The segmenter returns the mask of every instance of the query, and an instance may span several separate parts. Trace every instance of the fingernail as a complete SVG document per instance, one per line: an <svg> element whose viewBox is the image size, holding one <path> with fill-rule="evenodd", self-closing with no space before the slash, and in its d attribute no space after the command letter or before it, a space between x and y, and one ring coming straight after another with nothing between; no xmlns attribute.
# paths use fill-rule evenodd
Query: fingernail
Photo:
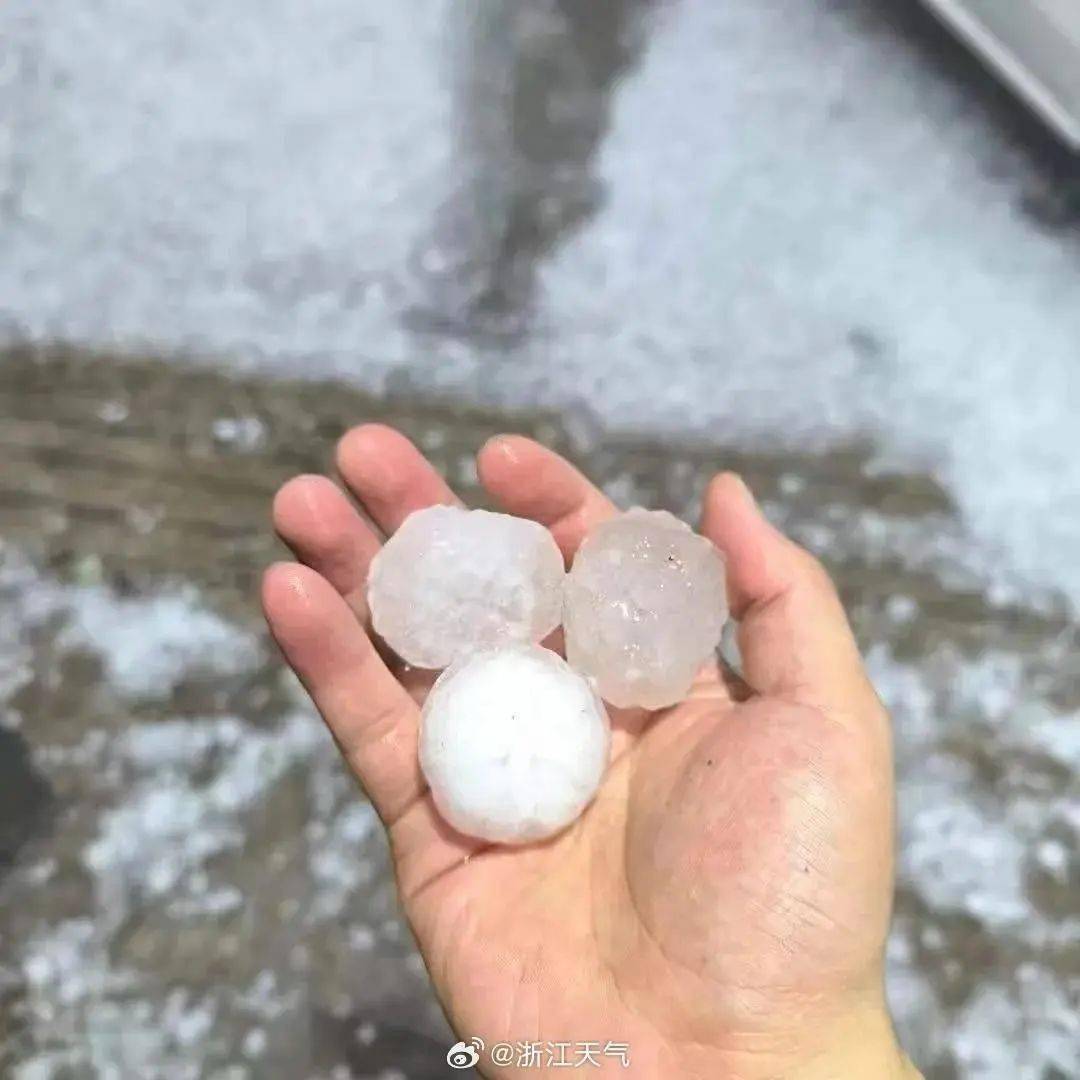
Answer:
<svg viewBox="0 0 1080 1080"><path fill-rule="evenodd" d="M485 445L485 450L491 450L497 452L512 464L517 464L518 460L518 456L514 448L512 437L507 434L497 434L489 439Z"/></svg>

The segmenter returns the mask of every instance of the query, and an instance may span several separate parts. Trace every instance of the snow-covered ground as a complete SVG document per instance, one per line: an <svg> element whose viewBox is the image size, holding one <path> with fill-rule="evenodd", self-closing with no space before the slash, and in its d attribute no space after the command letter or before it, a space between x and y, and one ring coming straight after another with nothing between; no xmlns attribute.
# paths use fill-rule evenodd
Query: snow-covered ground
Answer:
<svg viewBox="0 0 1080 1080"><path fill-rule="evenodd" d="M535 337L499 360L460 341L417 340L399 318L415 291L405 267L440 203L463 185L481 188L492 215L474 229L498 233L507 193L538 185L540 200L566 180L536 167L523 181L504 102L518 65L567 35L537 16L547 2L418 0L392 4L249 2L223 8L196 0L165 6L122 0L58 7L11 0L1 14L0 114L7 132L0 156L0 322L8 335L185 348L288 371L339 372L376 386L392 371L463 393L586 405L608 424L744 432L772 440L827 439L865 428L887 454L928 455L961 503L973 534L997 565L1080 598L1080 472L1072 421L1080 395L1080 232L1042 229L1021 207L1039 181L1025 152L1002 136L965 81L942 74L915 39L890 27L897 0L672 1L651 11L638 67L597 93L571 78L546 109L612 115L594 170L608 192L600 212L539 265L545 292ZM458 67L475 54L492 69L490 83L462 91ZM562 168L588 174L583 154L563 153ZM490 236L455 236L465 246L492 242Z"/></svg>
<svg viewBox="0 0 1080 1080"><path fill-rule="evenodd" d="M623 0L595 6L625 46L612 57L588 18L568 19L554 0L417 0L361 5L346 0L59 4L9 0L0 10L0 337L156 352L273 375L333 375L368 387L443 393L497 404L565 406L588 438L620 429L708 437L728 445L815 450L870 439L873 465L930 471L958 510L948 521L852 514L801 523L810 544L965 582L991 604L1075 622L1080 592L1080 466L1073 419L1080 404L1080 227L1031 210L1056 198L1045 146L1032 150L976 74L900 0ZM1025 657L943 652L906 659L885 642L870 652L877 681L898 715L904 883L914 900L900 911L892 953L894 998L909 1040L930 1060L946 1046L966 1077L1075 1075L1078 912L1040 909L1032 896L1033 874L1056 897L1077 881L1077 715L1041 693L1040 669L1076 671L1067 629ZM64 598L67 634L97 640L106 677L122 695L156 683L188 641L144 635L139 626L184 626L213 662L242 673L253 644L175 592L136 601L84 590ZM957 935L970 919L997 948L991 968L1023 955L1008 980L986 978L947 1022L939 1020L944 989L922 976L939 934ZM146 816L142 798L187 797L184 778L158 792L135 785L86 850L92 874L117 866L125 822ZM992 781L952 752L957 738L982 744L998 771ZM110 744L109 755L138 773L138 747ZM197 731L210 741L234 737L221 718ZM55 948L95 939L68 924ZM961 952L947 963L984 965Z"/></svg>

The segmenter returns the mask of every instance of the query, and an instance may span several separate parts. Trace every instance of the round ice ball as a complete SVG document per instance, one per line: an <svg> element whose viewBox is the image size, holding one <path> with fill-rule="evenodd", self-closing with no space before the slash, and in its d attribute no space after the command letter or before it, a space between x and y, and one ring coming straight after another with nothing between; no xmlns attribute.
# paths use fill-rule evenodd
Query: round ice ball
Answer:
<svg viewBox="0 0 1080 1080"><path fill-rule="evenodd" d="M638 706L655 709L673 705L684 698L698 669L717 648L728 613L724 560L713 544L667 512L634 509L598 525L580 546L567 578L564 626L567 659L573 667L591 677L603 699L618 707Z"/></svg>
<svg viewBox="0 0 1080 1080"><path fill-rule="evenodd" d="M540 641L560 624L565 573L562 556L549 531L534 521L481 510L470 511L450 506L434 506L411 514L372 561L368 584L368 599L374 628L405 662L418 667L439 669L474 650L506 643Z"/></svg>
<svg viewBox="0 0 1080 1080"><path fill-rule="evenodd" d="M420 763L437 807L447 822L462 833L500 843L528 843L554 835L576 819L595 795L607 765L611 732L605 708L587 681L554 652L535 645L517 645L479 652L459 661L440 675L425 703L421 718Z"/></svg>

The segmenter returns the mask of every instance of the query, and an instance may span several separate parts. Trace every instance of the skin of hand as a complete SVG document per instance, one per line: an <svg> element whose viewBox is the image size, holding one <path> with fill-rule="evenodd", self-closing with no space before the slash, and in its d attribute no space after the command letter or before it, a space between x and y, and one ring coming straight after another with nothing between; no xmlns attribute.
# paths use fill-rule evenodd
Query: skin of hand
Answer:
<svg viewBox="0 0 1080 1080"><path fill-rule="evenodd" d="M581 1042L629 1044L630 1064L600 1056L605 1070L636 1078L875 1078L917 1076L897 1045L883 995L883 955L893 889L893 772L889 718L867 678L837 594L822 566L768 523L739 477L718 474L705 492L701 530L724 555L742 662L741 676L704 669L684 703L656 713L613 711L612 762L596 799L577 822L551 841L523 848L493 846L457 834L438 817L417 762L418 704L434 676L399 666L369 634L364 590L368 565L382 542L413 510L458 499L411 442L391 428L366 424L347 433L338 446L337 470L358 505L326 477L300 476L282 487L273 506L274 525L299 562L275 564L266 571L261 597L272 634L311 696L388 830L400 896L434 985L455 1032L487 1043L568 1042L571 1062ZM509 513L538 520L550 529L568 562L590 527L616 511L606 497L561 457L523 436L498 436L480 450L477 473L494 503ZM482 1057L479 1068L491 1078L564 1074L560 1067L497 1067Z"/></svg>

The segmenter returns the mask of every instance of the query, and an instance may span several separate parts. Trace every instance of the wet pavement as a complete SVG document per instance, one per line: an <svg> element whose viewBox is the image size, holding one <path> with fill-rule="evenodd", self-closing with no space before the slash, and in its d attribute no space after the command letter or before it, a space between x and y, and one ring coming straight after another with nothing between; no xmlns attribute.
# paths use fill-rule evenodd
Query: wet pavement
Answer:
<svg viewBox="0 0 1080 1080"><path fill-rule="evenodd" d="M876 681L896 716L902 851L889 987L906 1045L930 1077L1072 1078L1080 1044L1080 476L1074 437L1080 378L1080 190L1074 163L915 5L893 0L754 1L417 0L394 5L239 3L222 12L197 0L159 9L113 0L59 14L30 0L9 0L0 13L0 655L0 1070L19 1077L443 1077L447 1035L394 904L382 838L298 688L281 671L252 600L261 567L279 553L266 525L270 495L287 475L328 466L334 439L357 419L383 418L412 434L467 498L478 498L471 454L490 433L523 429L577 459L618 499L693 513L702 482L717 466L742 470L774 519L823 557L837 577Z"/></svg>

